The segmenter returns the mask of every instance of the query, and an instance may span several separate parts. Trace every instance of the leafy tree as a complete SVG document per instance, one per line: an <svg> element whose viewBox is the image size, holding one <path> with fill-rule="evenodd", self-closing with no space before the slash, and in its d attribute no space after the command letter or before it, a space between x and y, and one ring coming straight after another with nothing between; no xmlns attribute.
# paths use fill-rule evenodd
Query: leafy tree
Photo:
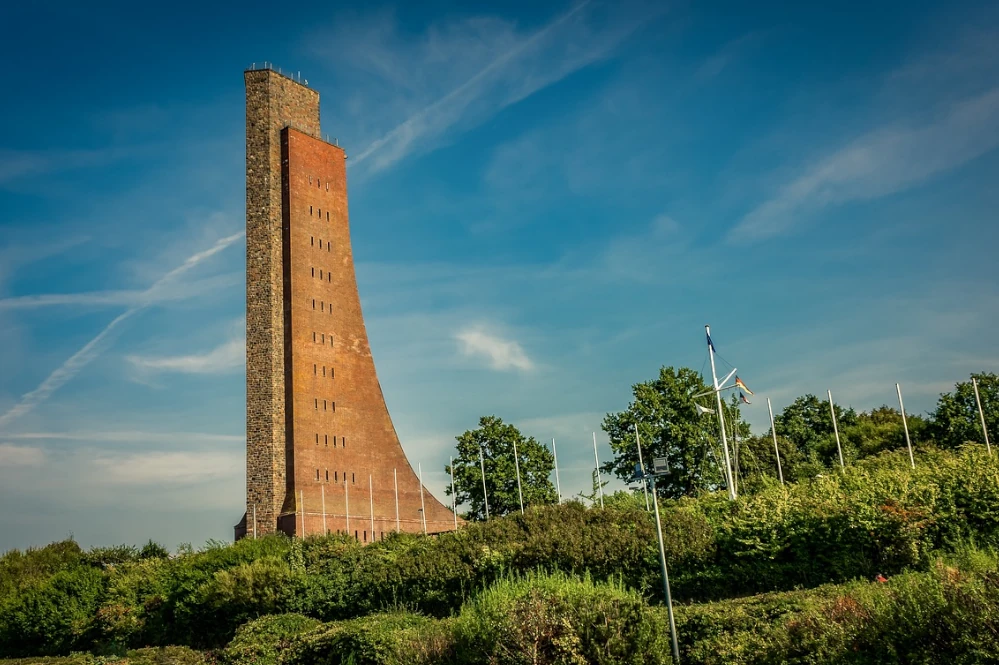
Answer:
<svg viewBox="0 0 999 665"><path fill-rule="evenodd" d="M939 444L954 447L961 445L969 441L984 443L980 417L971 380L956 383L954 392L941 394L935 411L932 415L932 433ZM990 444L995 442L999 436L999 376L992 373L978 373L970 375L977 380L979 393L988 431Z"/></svg>
<svg viewBox="0 0 999 665"><path fill-rule="evenodd" d="M778 434L788 439L803 456L816 463L827 465L838 462L833 422L828 402L810 394L798 398L774 418ZM852 408L844 409L838 405L834 405L837 423L842 437L844 430L857 424L857 414ZM848 453L844 449L844 457Z"/></svg>
<svg viewBox="0 0 999 665"><path fill-rule="evenodd" d="M481 452L485 470L485 482L490 516L499 516L520 510L514 451L514 442L517 449L524 505L556 503L557 499L556 489L550 479L554 466L554 455L533 437L527 438L514 426L495 416L485 416L479 419L479 427L456 437L458 454L454 461L453 469L457 503L470 506L465 518L479 520L486 517L480 456ZM445 492L451 496L451 489L448 485ZM445 467L451 474L451 467Z"/></svg>
<svg viewBox="0 0 999 665"><path fill-rule="evenodd" d="M690 496L703 489L716 489L724 484L722 471L724 459L719 440L716 417L698 412L694 395L710 390L699 373L689 368L662 367L656 379L633 385L633 400L623 412L606 414L601 428L608 434L615 458L603 467L623 479L632 478L638 459L635 435L636 423L641 440L643 460L648 471L654 458L661 457L667 460L671 473L657 480L660 495L668 497ZM711 401L711 408L716 408L712 396L698 398L704 405ZM726 416L737 416L738 407L726 407ZM727 417L726 428L734 421ZM748 436L748 428L739 428Z"/></svg>

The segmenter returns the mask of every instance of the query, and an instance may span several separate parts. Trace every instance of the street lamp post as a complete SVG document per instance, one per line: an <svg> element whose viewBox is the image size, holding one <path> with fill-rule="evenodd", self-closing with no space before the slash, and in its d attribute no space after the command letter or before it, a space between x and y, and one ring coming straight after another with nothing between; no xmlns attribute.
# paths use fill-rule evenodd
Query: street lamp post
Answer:
<svg viewBox="0 0 999 665"><path fill-rule="evenodd" d="M656 522L660 564L664 590L666 599L674 663L679 664L679 653L676 628L668 572L666 565L664 543L656 488L655 483L657 478L670 473L666 458L654 458L652 472L646 472L641 465L636 465L635 476L630 480L634 482L639 481L643 483L643 487L647 487L647 483L651 478L652 484L652 496Z"/></svg>

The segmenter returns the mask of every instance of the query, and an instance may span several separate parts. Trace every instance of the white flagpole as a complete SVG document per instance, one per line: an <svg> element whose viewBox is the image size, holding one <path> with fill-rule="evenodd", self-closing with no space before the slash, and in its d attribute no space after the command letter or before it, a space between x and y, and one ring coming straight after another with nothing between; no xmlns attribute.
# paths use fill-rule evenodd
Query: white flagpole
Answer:
<svg viewBox="0 0 999 665"><path fill-rule="evenodd" d="M778 445L775 428L774 418L770 399L768 396L767 400L773 438L778 471L781 484L784 485L784 480L782 472L781 464Z"/></svg>
<svg viewBox="0 0 999 665"><path fill-rule="evenodd" d="M393 471L394 483L395 499L396 521L396 532L399 533L400 531L400 520L399 505L398 490L397 475L397 471L394 467Z"/></svg>
<svg viewBox="0 0 999 665"><path fill-rule="evenodd" d="M827 392L832 420L837 446L838 453L841 464L841 468L845 468L845 465L841 447L840 439L838 431L838 427L833 400L831 394L831 390L827 390Z"/></svg>
<svg viewBox="0 0 999 665"><path fill-rule="evenodd" d="M555 438L552 438L552 444L554 461L555 473L556 485L558 501L559 505L561 505L561 495L559 475L557 460L557 454Z"/></svg>
<svg viewBox="0 0 999 665"><path fill-rule="evenodd" d="M420 486L421 510L423 532L425 536L427 532L426 523L426 519L424 499L424 495L422 475L422 464L418 463Z"/></svg>
<svg viewBox="0 0 999 665"><path fill-rule="evenodd" d="M595 460L595 465L597 484L600 500L600 505L602 509L604 505L600 470L597 452L597 446L595 436L595 432L592 433L593 439L593 445Z"/></svg>
<svg viewBox="0 0 999 665"><path fill-rule="evenodd" d="M979 394L977 379L972 377L973 386L978 410L979 412L984 438L988 453L991 457L991 451L985 418Z"/></svg>
<svg viewBox="0 0 999 665"><path fill-rule="evenodd" d="M642 485L647 509L647 511L651 510L649 502L647 483L644 478L645 472L639 435L637 425L635 422L634 428L640 468L643 479Z"/></svg>
<svg viewBox="0 0 999 665"><path fill-rule="evenodd" d="M371 538L370 542L374 542L375 538L374 522L373 503L373 490L372 477L369 473L369 506L370 520Z"/></svg>
<svg viewBox="0 0 999 665"><path fill-rule="evenodd" d="M304 539L306 535L306 527L304 499L304 491L300 491L300 498L302 513L302 532L301 537Z"/></svg>
<svg viewBox="0 0 999 665"><path fill-rule="evenodd" d="M346 478L346 474L344 474L345 500L345 515L346 531L349 537L349 495L348 484Z"/></svg>
<svg viewBox="0 0 999 665"><path fill-rule="evenodd" d="M454 525L456 531L458 529L456 496L454 480L453 455L450 459L450 465L451 485L453 501L453 505Z"/></svg>
<svg viewBox="0 0 999 665"><path fill-rule="evenodd" d="M480 466L482 478L484 504L486 521L489 519L489 511L486 478L484 467L484 456L482 447L480 443Z"/></svg>
<svg viewBox="0 0 999 665"><path fill-rule="evenodd" d="M705 324L706 336L709 341L708 346L711 369L712 373L713 385L717 403L719 424L725 459L725 471L728 488L728 492L730 500L736 500L736 492L734 484L732 480L732 470L726 433L724 423L722 401L720 393L715 364L713 343L710 342L710 327Z"/></svg>
<svg viewBox="0 0 999 665"><path fill-rule="evenodd" d="M515 462L515 466L518 489L518 491L521 513L524 514L524 507L519 464L519 456L515 439L513 443Z"/></svg>
<svg viewBox="0 0 999 665"><path fill-rule="evenodd" d="M902 394L900 389L900 385L896 383L897 392L899 400L901 412L908 450L910 458L911 467L915 469L914 457L913 454L910 437L907 425L906 415L902 398Z"/></svg>
<svg viewBox="0 0 999 665"><path fill-rule="evenodd" d="M328 534L327 521L325 501L325 485L321 485L322 507L322 516L324 536Z"/></svg>

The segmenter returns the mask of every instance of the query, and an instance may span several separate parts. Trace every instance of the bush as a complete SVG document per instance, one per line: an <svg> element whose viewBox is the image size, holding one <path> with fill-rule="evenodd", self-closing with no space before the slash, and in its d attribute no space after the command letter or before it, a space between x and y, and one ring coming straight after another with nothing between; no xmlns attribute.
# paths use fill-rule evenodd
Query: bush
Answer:
<svg viewBox="0 0 999 665"><path fill-rule="evenodd" d="M280 661L285 665L413 665L446 663L452 660L450 630L447 622L405 612L391 612L326 625L299 637Z"/></svg>
<svg viewBox="0 0 999 665"><path fill-rule="evenodd" d="M668 663L671 646L667 625L660 623L640 596L614 584L595 584L588 577L581 580L560 573L504 580L478 596L463 608L455 623L456 652L460 663L520 664L563 663L605 665L632 663Z"/></svg>
<svg viewBox="0 0 999 665"><path fill-rule="evenodd" d="M220 662L224 665L277 665L280 655L291 646L295 638L302 634L315 629L321 625L319 621L299 614L285 614L265 616L242 625L237 631L232 641L219 655Z"/></svg>

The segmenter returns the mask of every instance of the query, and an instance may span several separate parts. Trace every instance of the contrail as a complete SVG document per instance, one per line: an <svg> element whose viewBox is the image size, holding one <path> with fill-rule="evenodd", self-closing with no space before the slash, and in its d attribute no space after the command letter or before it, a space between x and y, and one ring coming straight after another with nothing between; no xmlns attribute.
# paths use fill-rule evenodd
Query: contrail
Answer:
<svg viewBox="0 0 999 665"><path fill-rule="evenodd" d="M212 247L189 257L183 263L160 278L145 291L146 297L138 304L130 308L111 321L104 329L53 372L34 390L23 395L19 402L4 414L0 416L0 429L32 410L78 374L84 367L100 355L103 350L102 343L121 323L155 302L156 291L164 285L234 243L245 235L244 230L216 241Z"/></svg>

